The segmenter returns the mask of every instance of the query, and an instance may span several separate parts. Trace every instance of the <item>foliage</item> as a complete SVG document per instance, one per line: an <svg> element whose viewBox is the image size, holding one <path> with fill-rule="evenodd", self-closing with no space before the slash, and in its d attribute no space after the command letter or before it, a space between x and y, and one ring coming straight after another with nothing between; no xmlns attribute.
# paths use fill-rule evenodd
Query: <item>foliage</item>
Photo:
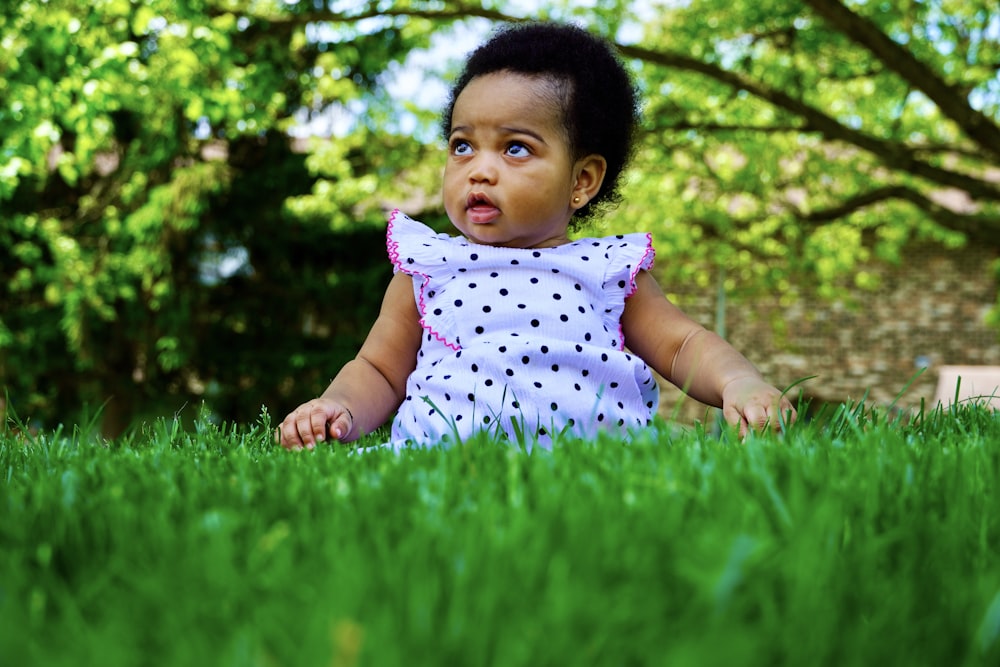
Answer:
<svg viewBox="0 0 1000 667"><path fill-rule="evenodd" d="M441 157L433 136L434 110L405 105L416 126L408 129L384 84L411 52L505 21L527 18L514 2L310 2L206 0L98 0L84 12L71 0L15 0L0 8L0 388L20 411L48 424L72 421L82 406L105 406L107 432L116 433L154 406L170 412L207 399L223 418L249 419L264 402L279 411L318 391L355 349L373 315L388 271L379 238L385 205L401 202L436 225L445 219L436 192ZM646 126L624 206L607 222L608 231L651 230L656 236L664 279L708 285L723 266L729 293L769 290L784 296L818 283L821 294L833 295L845 281L874 286L856 264L873 256L896 263L911 240L998 245L1000 126L1000 24L987 0L914 0L897 4L837 0L675 1L659 0L550 1L538 3L537 17L576 21L619 42L647 97ZM298 138L303 125L330 134L318 142Z"/></svg>
<svg viewBox="0 0 1000 667"><path fill-rule="evenodd" d="M208 398L226 415L252 416L264 402L318 390L357 347L378 306L376 295L387 279L380 229L382 214L371 200L379 180L403 161L389 136L378 147L367 126L307 157L287 134L300 110L348 104L374 88L387 63L426 41L421 30L387 27L341 34L351 47L332 51L299 29L269 23L268 19L200 2L100 1L82 15L77 2L57 0L9 4L0 15L0 98L0 208L0 386L20 412L50 422L73 421L83 405L104 407L106 431L117 434L141 412L162 404L170 412Z"/></svg>
<svg viewBox="0 0 1000 667"><path fill-rule="evenodd" d="M479 665L599 664L994 665L1000 657L1000 521L995 508L1000 479L1000 414L974 406L927 411L904 423L858 406L838 406L824 423L800 424L784 437L765 435L737 443L733 433L643 431L632 443L564 441L552 451L524 451L482 439L456 447L401 452L330 447L292 453L273 445L269 417L250 427L232 428L201 420L188 432L175 420L159 420L127 438L106 444L87 428L32 436L0 434L0 619L0 655L5 664L87 665L188 664Z"/></svg>

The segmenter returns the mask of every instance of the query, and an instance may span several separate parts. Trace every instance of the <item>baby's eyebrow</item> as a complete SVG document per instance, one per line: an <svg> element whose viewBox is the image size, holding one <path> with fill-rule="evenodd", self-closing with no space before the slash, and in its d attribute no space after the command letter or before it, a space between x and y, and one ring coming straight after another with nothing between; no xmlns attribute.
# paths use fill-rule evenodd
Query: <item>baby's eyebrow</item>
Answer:
<svg viewBox="0 0 1000 667"><path fill-rule="evenodd" d="M531 137L543 144L548 144L543 137L535 131L519 127L509 126L501 126L500 129L507 134L523 134Z"/></svg>

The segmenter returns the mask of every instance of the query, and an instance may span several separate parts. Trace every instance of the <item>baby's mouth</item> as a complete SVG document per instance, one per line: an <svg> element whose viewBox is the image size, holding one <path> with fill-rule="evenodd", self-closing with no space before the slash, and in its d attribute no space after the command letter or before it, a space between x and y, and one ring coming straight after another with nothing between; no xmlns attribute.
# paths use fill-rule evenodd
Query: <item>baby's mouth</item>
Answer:
<svg viewBox="0 0 1000 667"><path fill-rule="evenodd" d="M466 207L467 214L470 221L475 224L486 224L491 222L497 218L500 214L500 210L485 193L470 193L467 198Z"/></svg>

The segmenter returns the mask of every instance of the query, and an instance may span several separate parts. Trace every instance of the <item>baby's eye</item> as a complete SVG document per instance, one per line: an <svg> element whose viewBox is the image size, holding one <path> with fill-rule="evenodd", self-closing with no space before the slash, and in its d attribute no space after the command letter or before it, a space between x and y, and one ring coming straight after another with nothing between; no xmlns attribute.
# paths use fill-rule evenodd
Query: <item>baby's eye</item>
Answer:
<svg viewBox="0 0 1000 667"><path fill-rule="evenodd" d="M512 142L507 149L507 154L513 157L526 157L531 154L529 149L525 144L518 142Z"/></svg>
<svg viewBox="0 0 1000 667"><path fill-rule="evenodd" d="M451 144L451 154L458 156L469 155L473 151L470 145L467 141L461 140L454 140Z"/></svg>

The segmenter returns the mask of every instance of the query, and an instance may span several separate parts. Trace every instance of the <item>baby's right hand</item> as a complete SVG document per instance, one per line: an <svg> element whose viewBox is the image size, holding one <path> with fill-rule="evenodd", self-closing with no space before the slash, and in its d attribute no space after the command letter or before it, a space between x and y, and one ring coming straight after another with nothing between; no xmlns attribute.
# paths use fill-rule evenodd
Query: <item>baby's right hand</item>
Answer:
<svg viewBox="0 0 1000 667"><path fill-rule="evenodd" d="M349 410L339 403L329 399L317 398L301 405L288 415L277 429L276 437L283 447L295 450L303 448L313 449L317 442L323 442L328 436L339 441L347 437L353 427L353 418Z"/></svg>

